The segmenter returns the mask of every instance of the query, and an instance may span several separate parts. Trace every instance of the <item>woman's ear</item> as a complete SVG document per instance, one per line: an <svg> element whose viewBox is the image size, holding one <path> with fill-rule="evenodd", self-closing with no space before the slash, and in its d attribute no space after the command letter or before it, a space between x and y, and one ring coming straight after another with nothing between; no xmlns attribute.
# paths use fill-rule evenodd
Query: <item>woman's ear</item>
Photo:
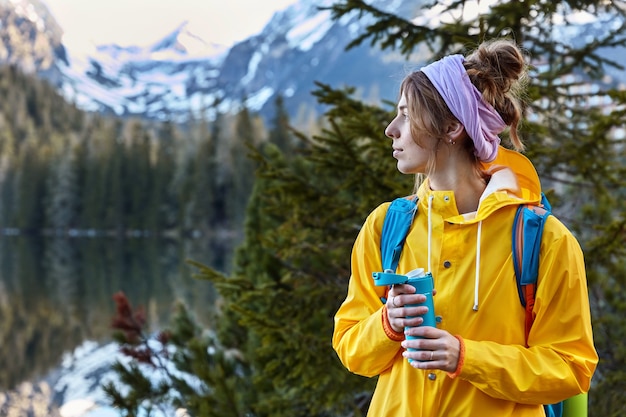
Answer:
<svg viewBox="0 0 626 417"><path fill-rule="evenodd" d="M458 121L454 121L448 125L447 132L446 132L449 143L454 144L458 141L462 140L466 136L466 132L464 126Z"/></svg>

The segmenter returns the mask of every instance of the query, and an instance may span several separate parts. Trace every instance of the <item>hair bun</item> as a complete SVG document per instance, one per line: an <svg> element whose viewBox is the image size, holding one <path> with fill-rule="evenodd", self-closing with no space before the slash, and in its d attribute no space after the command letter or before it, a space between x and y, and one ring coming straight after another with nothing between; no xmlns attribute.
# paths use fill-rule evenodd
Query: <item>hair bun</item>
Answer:
<svg viewBox="0 0 626 417"><path fill-rule="evenodd" d="M526 72L527 68L525 59L519 47L512 40L498 39L482 43L473 53L466 57L464 64L471 81L482 94L484 99L496 109L507 125L516 128L521 117L521 104L518 93L521 89L526 78ZM512 139L515 145L522 145L513 129Z"/></svg>

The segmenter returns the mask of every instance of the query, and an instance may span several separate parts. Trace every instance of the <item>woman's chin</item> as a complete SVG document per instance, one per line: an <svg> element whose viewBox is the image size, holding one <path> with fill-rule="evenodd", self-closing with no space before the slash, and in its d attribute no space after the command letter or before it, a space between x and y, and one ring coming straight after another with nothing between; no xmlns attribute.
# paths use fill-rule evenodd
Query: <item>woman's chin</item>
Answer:
<svg viewBox="0 0 626 417"><path fill-rule="evenodd" d="M411 166L410 167L402 164L398 161L397 167L398 171L402 174L408 175L413 174L417 174L421 172L417 167Z"/></svg>

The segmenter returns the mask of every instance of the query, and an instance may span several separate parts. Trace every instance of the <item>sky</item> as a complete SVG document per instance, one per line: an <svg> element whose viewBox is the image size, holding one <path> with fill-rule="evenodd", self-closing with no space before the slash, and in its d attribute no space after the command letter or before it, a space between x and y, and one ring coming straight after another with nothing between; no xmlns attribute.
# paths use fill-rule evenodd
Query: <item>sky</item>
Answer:
<svg viewBox="0 0 626 417"><path fill-rule="evenodd" d="M229 46L252 35L259 33L270 19L275 11L284 9L298 0L43 0L64 31L63 43L72 50L88 51L96 45L115 43L121 46L146 46L160 39L174 30L186 21L191 32L208 42Z"/></svg>

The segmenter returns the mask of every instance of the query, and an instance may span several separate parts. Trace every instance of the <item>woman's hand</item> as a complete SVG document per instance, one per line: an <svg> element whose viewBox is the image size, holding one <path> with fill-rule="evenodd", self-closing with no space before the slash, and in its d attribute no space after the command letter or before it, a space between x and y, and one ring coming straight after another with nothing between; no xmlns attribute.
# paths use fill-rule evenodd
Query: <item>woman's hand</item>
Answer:
<svg viewBox="0 0 626 417"><path fill-rule="evenodd" d="M439 369L448 372L454 372L456 371L460 355L460 341L447 331L427 326L406 329L405 335L409 336L420 337L416 339L406 339L400 344L406 349L413 348L415 351L404 350L403 355L406 359L413 359L410 362L411 366L420 369Z"/></svg>
<svg viewBox="0 0 626 417"><path fill-rule="evenodd" d="M400 333L404 332L406 336L419 337L415 339L407 339L402 342L402 346L406 349L412 348L416 351L403 351L403 356L411 360L411 366L420 369L438 369L453 373L456 370L460 354L460 343L458 339L446 331L427 326L419 327L424 321L421 316L427 313L428 306L408 307L407 305L423 303L427 300L424 294L415 294L415 288L407 284L393 285L388 294L386 306L389 322L394 331ZM437 291L433 290L433 297Z"/></svg>
<svg viewBox="0 0 626 417"><path fill-rule="evenodd" d="M393 286L388 293L386 303L388 319L390 324L394 331L400 333L404 332L405 327L410 326L418 326L423 323L422 315L426 314L428 310L427 306L413 307L408 307L407 305L422 303L426 302L426 296L422 294L415 294L415 289L412 285L404 284L398 284Z"/></svg>

